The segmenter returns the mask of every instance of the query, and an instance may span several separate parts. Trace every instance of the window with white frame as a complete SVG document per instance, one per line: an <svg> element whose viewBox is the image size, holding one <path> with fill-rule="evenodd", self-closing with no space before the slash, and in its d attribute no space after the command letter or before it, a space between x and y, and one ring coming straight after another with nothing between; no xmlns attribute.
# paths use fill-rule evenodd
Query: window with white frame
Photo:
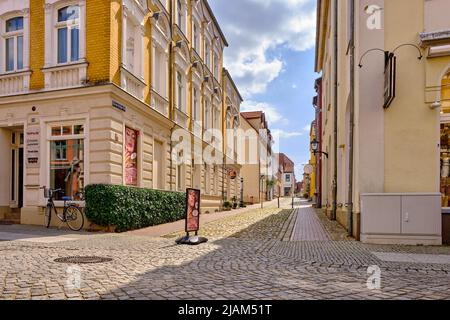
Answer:
<svg viewBox="0 0 450 320"><path fill-rule="evenodd" d="M10 19L6 20L5 25L5 31L3 35L4 40L5 64L5 72L11 72L20 70L24 68L24 17L15 17Z"/></svg>
<svg viewBox="0 0 450 320"><path fill-rule="evenodd" d="M198 98L198 92L197 88L194 87L193 92L193 117L194 121L197 121L198 119L198 107L199 103Z"/></svg>
<svg viewBox="0 0 450 320"><path fill-rule="evenodd" d="M210 54L211 54L210 50L210 46L208 42L206 40L205 43L205 51L204 58L205 56L204 60L205 64L209 70L210 67Z"/></svg>
<svg viewBox="0 0 450 320"><path fill-rule="evenodd" d="M177 15L176 22L179 27L182 31L182 32L186 34L186 21L185 14L186 14L185 10L185 6L183 2L183 0L177 0L176 3L176 13Z"/></svg>
<svg viewBox="0 0 450 320"><path fill-rule="evenodd" d="M179 71L176 72L177 94L177 108L180 110L184 112L185 108L184 107L184 79L182 73Z"/></svg>
<svg viewBox="0 0 450 320"><path fill-rule="evenodd" d="M291 175L290 174L286 174L285 177L285 181L287 182L291 182Z"/></svg>
<svg viewBox="0 0 450 320"><path fill-rule="evenodd" d="M204 112L205 119L204 120L204 129L206 130L210 129L210 105L208 100L205 100L204 107L205 111Z"/></svg>
<svg viewBox="0 0 450 320"><path fill-rule="evenodd" d="M213 70L215 78L218 79L219 79L219 66L220 64L219 59L217 54L214 54L214 70Z"/></svg>
<svg viewBox="0 0 450 320"><path fill-rule="evenodd" d="M193 27L193 46L196 51L200 50L199 49L199 39L200 37L199 32L199 28L196 22L194 22Z"/></svg>
<svg viewBox="0 0 450 320"><path fill-rule="evenodd" d="M55 189L60 189L63 191L56 195L56 200L61 200L62 195L69 196L76 201L80 192L83 192L85 183L84 178L85 163L84 154L84 125L81 123L69 123L65 124L56 124L50 126L50 135L49 140L50 150L49 173L49 180L50 188Z"/></svg>
<svg viewBox="0 0 450 320"><path fill-rule="evenodd" d="M71 62L76 62L79 60L80 26L80 7L77 5L69 5L58 10L56 27L57 31L57 63L59 64Z"/></svg>

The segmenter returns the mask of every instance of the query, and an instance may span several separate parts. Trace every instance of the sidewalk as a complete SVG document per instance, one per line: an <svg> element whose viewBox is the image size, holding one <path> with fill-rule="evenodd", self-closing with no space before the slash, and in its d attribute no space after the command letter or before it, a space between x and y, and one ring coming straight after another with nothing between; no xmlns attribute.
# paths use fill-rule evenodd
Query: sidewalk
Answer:
<svg viewBox="0 0 450 320"><path fill-rule="evenodd" d="M185 228L185 219L179 221L171 223L160 225L150 227L138 230L130 231L123 234L130 235L148 237L160 237L165 235L183 231ZM261 208L261 204L255 204L243 208L230 211L226 211L208 214L202 214L200 220L200 228L205 224L215 221L230 217L256 209ZM277 207L278 203L278 199L275 199L269 202L265 202L263 205L264 208ZM280 208L286 207L291 205L291 199L281 198L280 201Z"/></svg>

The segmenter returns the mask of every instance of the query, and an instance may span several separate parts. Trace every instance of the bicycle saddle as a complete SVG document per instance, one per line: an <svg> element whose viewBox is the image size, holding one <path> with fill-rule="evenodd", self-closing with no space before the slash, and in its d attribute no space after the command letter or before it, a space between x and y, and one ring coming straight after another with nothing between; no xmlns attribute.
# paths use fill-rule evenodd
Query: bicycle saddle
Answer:
<svg viewBox="0 0 450 320"><path fill-rule="evenodd" d="M64 201L71 201L71 197L69 196L63 196L62 199Z"/></svg>

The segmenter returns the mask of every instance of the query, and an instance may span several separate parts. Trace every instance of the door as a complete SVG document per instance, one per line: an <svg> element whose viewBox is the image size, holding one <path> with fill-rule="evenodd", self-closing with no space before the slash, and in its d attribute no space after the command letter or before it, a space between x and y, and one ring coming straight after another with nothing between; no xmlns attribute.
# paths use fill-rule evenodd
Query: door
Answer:
<svg viewBox="0 0 450 320"><path fill-rule="evenodd" d="M24 170L23 166L24 160L24 152L23 147L24 135L22 130L17 131L11 131L11 144L10 165L11 163L10 178L11 187L10 196L10 208L23 208L23 188Z"/></svg>

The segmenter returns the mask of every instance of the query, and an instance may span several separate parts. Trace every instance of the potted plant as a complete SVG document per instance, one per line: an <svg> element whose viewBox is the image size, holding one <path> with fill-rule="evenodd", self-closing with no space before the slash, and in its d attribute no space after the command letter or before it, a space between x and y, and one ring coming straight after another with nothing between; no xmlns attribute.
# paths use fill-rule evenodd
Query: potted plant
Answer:
<svg viewBox="0 0 450 320"><path fill-rule="evenodd" d="M235 195L232 199L232 208L235 209L238 207L237 199Z"/></svg>
<svg viewBox="0 0 450 320"><path fill-rule="evenodd" d="M228 201L224 201L223 206L223 210L226 211L230 211L232 207L232 204Z"/></svg>

